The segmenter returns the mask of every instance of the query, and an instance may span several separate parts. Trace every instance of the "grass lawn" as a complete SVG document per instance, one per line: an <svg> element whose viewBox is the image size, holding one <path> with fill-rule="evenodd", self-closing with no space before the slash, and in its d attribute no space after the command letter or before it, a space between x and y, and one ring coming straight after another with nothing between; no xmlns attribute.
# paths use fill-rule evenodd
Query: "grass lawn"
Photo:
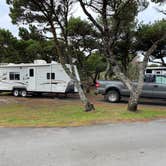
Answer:
<svg viewBox="0 0 166 166"><path fill-rule="evenodd" d="M47 100L41 99L43 100L33 99L20 99L17 103L12 102L7 104L0 104L0 126L7 127L51 127L55 126L59 127L72 126L77 126L95 124L113 122L111 123L121 122L140 121L144 121L161 118L166 118L166 107L141 106L139 107L140 111L133 113L126 111L127 104L111 104L103 102L95 102L96 111L87 113L83 112L83 108L78 100L74 101L70 100L57 100L51 99Z"/></svg>

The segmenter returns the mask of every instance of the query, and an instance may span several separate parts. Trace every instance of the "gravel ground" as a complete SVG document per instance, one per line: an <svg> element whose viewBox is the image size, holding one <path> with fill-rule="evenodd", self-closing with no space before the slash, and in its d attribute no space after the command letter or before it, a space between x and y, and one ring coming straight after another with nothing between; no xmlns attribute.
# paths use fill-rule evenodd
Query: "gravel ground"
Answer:
<svg viewBox="0 0 166 166"><path fill-rule="evenodd" d="M97 126L69 128L14 128L0 128L0 166L94 166L143 166L147 165L154 166L162 166L166 165L166 140L165 142L166 134L166 120L159 120L146 123L136 122L138 123L127 123L103 125Z"/></svg>

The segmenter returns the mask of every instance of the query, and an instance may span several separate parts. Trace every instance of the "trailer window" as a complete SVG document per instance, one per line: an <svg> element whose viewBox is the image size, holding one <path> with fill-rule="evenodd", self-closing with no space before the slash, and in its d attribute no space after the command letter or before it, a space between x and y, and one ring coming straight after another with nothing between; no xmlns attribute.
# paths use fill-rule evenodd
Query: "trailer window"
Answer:
<svg viewBox="0 0 166 166"><path fill-rule="evenodd" d="M50 73L47 73L47 79L50 79Z"/></svg>
<svg viewBox="0 0 166 166"><path fill-rule="evenodd" d="M34 76L34 69L30 69L29 72L29 76L32 77Z"/></svg>
<svg viewBox="0 0 166 166"><path fill-rule="evenodd" d="M157 71L156 74L161 74L161 72L159 71Z"/></svg>
<svg viewBox="0 0 166 166"><path fill-rule="evenodd" d="M55 79L55 73L51 73L51 79Z"/></svg>
<svg viewBox="0 0 166 166"><path fill-rule="evenodd" d="M55 79L55 73L47 73L47 79Z"/></svg>
<svg viewBox="0 0 166 166"><path fill-rule="evenodd" d="M10 80L20 80L20 73L14 72L10 72L9 75Z"/></svg>
<svg viewBox="0 0 166 166"><path fill-rule="evenodd" d="M148 74L152 74L152 70L151 69L147 69L146 72Z"/></svg>

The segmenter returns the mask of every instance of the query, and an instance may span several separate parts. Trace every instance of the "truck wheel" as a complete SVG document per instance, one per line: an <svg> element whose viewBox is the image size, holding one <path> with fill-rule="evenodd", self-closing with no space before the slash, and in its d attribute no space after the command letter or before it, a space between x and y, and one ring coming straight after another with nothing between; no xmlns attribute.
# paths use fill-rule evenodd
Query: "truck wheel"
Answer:
<svg viewBox="0 0 166 166"><path fill-rule="evenodd" d="M22 97L26 97L27 95L27 91L26 90L22 90L21 89L20 94Z"/></svg>
<svg viewBox="0 0 166 166"><path fill-rule="evenodd" d="M115 103L120 101L120 95L118 91L116 90L112 90L108 91L105 97L105 98L108 102Z"/></svg>
<svg viewBox="0 0 166 166"><path fill-rule="evenodd" d="M18 89L14 89L13 91L13 95L16 97L20 96L19 95L19 90Z"/></svg>

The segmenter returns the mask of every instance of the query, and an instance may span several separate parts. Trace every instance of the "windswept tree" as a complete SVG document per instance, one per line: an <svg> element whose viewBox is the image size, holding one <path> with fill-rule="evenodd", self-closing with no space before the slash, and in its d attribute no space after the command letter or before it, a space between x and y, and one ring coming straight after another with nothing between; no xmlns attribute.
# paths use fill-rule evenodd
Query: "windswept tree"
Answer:
<svg viewBox="0 0 166 166"><path fill-rule="evenodd" d="M84 12L100 33L102 37L103 44L105 56L107 60L108 60L112 67L114 74L126 85L130 92L130 98L128 104L128 110L131 111L136 111L137 109L139 97L142 91L144 79L144 75L145 71L148 61L149 57L154 51L157 47L158 43L166 37L166 33L165 35L164 33L162 38L157 38L155 42L151 44L150 48L148 48L145 52L143 61L139 66L139 73L138 84L136 85L123 73L120 67L117 56L114 52L114 49L117 43L117 42L121 37L123 33L123 27L129 25L133 22L134 22L137 15L140 10L142 10L148 6L148 4L146 0L78 0ZM93 12L97 13L100 19L98 22L94 15Z"/></svg>
<svg viewBox="0 0 166 166"><path fill-rule="evenodd" d="M33 40L40 41L44 40L44 37L41 31L38 30L36 26L32 25L29 25L29 30L28 32L27 28L21 27L19 29L19 37L23 40Z"/></svg>
<svg viewBox="0 0 166 166"><path fill-rule="evenodd" d="M18 41L18 50L21 58L20 58L19 62L26 63L32 62L36 59L43 59L47 61L47 62L51 62L53 60L57 61L58 57L56 53L55 54L55 45L52 39L48 39L44 36L42 31L37 28L36 26L32 25L30 25L29 28L21 27L19 29L19 35L20 39ZM56 57L55 55L56 54Z"/></svg>
<svg viewBox="0 0 166 166"><path fill-rule="evenodd" d="M89 21L85 20L82 20L80 17L76 18L72 17L69 19L68 28L69 38L70 46L72 47L73 55L77 60L78 68L82 76L85 86L91 82L90 80L92 79L94 84L95 84L97 76L98 76L101 70L98 70L98 67L95 67L95 64L100 67L103 62L102 61L100 62L100 59L104 59L101 57L100 48L101 50L101 44L100 37L94 28L93 24L90 24ZM92 62L91 66L91 68L89 63L90 61ZM95 60L94 64L92 61ZM98 61L100 64L97 64ZM90 57L93 56L92 58ZM90 66L90 71L89 69ZM96 60L95 58L96 56Z"/></svg>
<svg viewBox="0 0 166 166"><path fill-rule="evenodd" d="M151 0L152 2L156 2L154 3L161 5L159 6L166 5L166 1L164 0ZM161 12L166 15L166 9L162 9L164 10L160 9L162 10L158 9L159 12Z"/></svg>
<svg viewBox="0 0 166 166"><path fill-rule="evenodd" d="M153 24L139 25L135 37L136 35L135 49L138 51L145 52L151 45L151 44L155 42L157 38L158 39L161 38L166 31L166 20L164 19L162 19L162 20L154 22ZM149 58L149 61L153 63L157 63L163 66L166 66L165 60L164 59L166 56L166 37L165 39L161 41L158 45L156 49L151 55ZM160 61L155 61L157 59Z"/></svg>
<svg viewBox="0 0 166 166"><path fill-rule="evenodd" d="M86 62L87 72L88 76L92 79L94 85L96 84L96 80L99 79L100 79L100 74L105 71L106 67L105 57L104 59L99 52L96 52L94 53L88 58Z"/></svg>
<svg viewBox="0 0 166 166"><path fill-rule="evenodd" d="M17 48L18 41L17 38L15 38L9 30L1 29L0 30L0 62L2 63L6 63L17 62L19 59L19 54Z"/></svg>
<svg viewBox="0 0 166 166"><path fill-rule="evenodd" d="M35 23L43 27L43 31L46 32L51 32L53 39L56 52L59 58L59 61L62 65L67 74L70 76L78 90L80 98L83 103L85 107L85 111L92 111L94 108L93 104L91 104L84 93L83 89L81 88L81 84L79 80L76 78L74 66L72 60L72 56L70 53L70 49L68 39L68 22L70 14L74 1L72 0L42 0L38 1L34 0L6 0L7 2L10 6L10 14L13 23L25 23L30 24ZM71 70L68 69L65 64L66 64L66 58L68 63L71 65ZM64 58L64 55L68 57ZM63 43L65 44L60 44Z"/></svg>

